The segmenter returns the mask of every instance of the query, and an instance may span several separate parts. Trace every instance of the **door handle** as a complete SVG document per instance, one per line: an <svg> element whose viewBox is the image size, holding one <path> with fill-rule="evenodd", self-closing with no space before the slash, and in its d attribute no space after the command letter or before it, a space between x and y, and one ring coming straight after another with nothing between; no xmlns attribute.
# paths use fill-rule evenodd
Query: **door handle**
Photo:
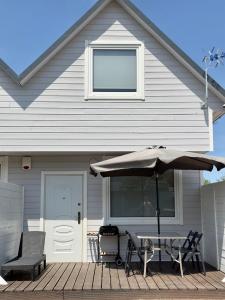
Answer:
<svg viewBox="0 0 225 300"><path fill-rule="evenodd" d="M79 211L78 213L78 224L80 224L81 217L81 213Z"/></svg>

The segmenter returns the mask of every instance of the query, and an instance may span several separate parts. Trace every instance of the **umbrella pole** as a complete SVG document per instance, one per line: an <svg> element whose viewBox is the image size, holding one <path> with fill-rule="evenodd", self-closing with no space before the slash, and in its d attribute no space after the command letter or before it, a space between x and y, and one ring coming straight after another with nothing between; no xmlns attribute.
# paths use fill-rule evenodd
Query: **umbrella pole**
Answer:
<svg viewBox="0 0 225 300"><path fill-rule="evenodd" d="M156 202L157 206L156 210L157 222L158 231L158 235L160 235L160 215L159 198L159 190L158 177L158 173L155 174L156 186ZM160 268L161 266L161 241L162 240L158 239L158 246L160 250L159 251L159 258Z"/></svg>

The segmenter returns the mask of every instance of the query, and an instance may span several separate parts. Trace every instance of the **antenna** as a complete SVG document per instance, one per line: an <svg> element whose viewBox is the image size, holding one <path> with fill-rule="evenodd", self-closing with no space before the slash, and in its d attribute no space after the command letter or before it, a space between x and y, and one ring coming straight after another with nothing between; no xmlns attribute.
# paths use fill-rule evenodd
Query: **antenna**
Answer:
<svg viewBox="0 0 225 300"><path fill-rule="evenodd" d="M214 46L212 49L208 51L208 55L206 55L204 56L202 61L205 65L205 101L202 105L202 109L207 109L208 107L208 69L211 67L217 68L219 65L224 64L225 55L225 51L223 51L219 49L216 50Z"/></svg>

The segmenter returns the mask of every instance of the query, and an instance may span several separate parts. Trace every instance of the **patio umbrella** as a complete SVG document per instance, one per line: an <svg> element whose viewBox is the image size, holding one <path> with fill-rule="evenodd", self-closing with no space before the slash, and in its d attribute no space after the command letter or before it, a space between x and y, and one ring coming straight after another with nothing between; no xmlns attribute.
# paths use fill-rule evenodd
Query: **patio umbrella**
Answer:
<svg viewBox="0 0 225 300"><path fill-rule="evenodd" d="M151 176L155 175L156 185L156 210L158 234L160 235L160 216L159 193L158 176L168 170L205 170L212 171L214 166L218 171L225 167L225 158L214 157L203 154L191 152L172 150L168 150L161 146L158 147L154 146L154 147L116 157L90 165L90 170L91 174L96 176L99 174L104 177L125 176ZM159 250L159 259L161 262L161 254ZM158 242L160 248L160 239Z"/></svg>

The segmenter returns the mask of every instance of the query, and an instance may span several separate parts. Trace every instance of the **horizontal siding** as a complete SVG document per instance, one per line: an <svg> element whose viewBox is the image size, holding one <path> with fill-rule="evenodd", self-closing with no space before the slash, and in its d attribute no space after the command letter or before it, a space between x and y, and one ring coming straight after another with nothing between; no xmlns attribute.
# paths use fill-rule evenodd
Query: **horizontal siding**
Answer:
<svg viewBox="0 0 225 300"><path fill-rule="evenodd" d="M148 33L121 8L117 4L113 3L106 8L75 38L56 56L35 75L24 87L20 87L14 83L0 70L0 151L127 151L136 150L154 144L162 144L170 148L177 148L195 151L209 151L209 138L208 117L201 108L201 103L204 99L204 87L170 54ZM85 60L84 53L85 40L127 40L132 41L141 40L145 46L145 72L144 76L145 84L145 101L128 101L122 100L110 101L84 101L84 86L85 82L84 73ZM221 102L210 93L209 100L211 108L218 110Z"/></svg>
<svg viewBox="0 0 225 300"><path fill-rule="evenodd" d="M23 190L22 186L18 186L14 184L0 182L0 208L1 206L0 213L0 264L14 258L18 255L19 245L22 230L23 218Z"/></svg>
<svg viewBox="0 0 225 300"><path fill-rule="evenodd" d="M19 185L23 185L25 189L24 225L24 230L39 230L40 226L40 203L41 181L41 171L87 171L88 175L87 195L88 201L87 205L88 225L88 231L97 231L103 223L102 178L89 175L89 163L103 159L101 155L94 153L92 155L48 156L32 156L32 169L29 171L23 171L21 167L21 157L9 157L9 180ZM186 235L190 229L201 231L201 212L200 208L199 181L199 172L188 171L184 171L182 180L183 182L183 225L162 225L162 231L174 231ZM128 230L132 232L143 231L155 231L157 226L151 225L136 225L134 226L120 226L120 230ZM96 260L96 238L87 238L88 256L88 261ZM114 249L115 245L113 241L108 241L103 243L104 249ZM122 238L121 248L123 257L126 245L126 239Z"/></svg>

